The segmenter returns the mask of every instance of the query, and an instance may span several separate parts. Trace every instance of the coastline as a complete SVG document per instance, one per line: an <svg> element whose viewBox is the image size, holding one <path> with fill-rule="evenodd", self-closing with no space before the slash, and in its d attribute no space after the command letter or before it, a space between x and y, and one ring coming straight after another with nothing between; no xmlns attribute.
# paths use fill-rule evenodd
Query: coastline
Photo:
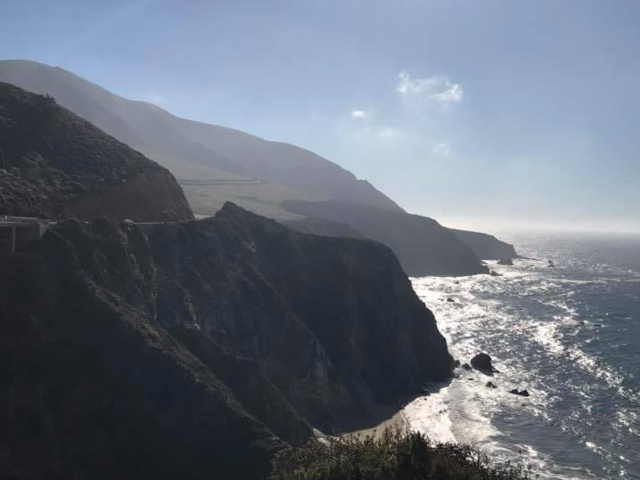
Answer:
<svg viewBox="0 0 640 480"><path fill-rule="evenodd" d="M352 436L362 439L371 436L376 439L381 438L384 432L387 428L398 429L403 434L407 434L410 430L410 424L403 407L399 410L387 407L379 406L376 410L374 417L376 423L372 426L348 431L340 434L340 436Z"/></svg>

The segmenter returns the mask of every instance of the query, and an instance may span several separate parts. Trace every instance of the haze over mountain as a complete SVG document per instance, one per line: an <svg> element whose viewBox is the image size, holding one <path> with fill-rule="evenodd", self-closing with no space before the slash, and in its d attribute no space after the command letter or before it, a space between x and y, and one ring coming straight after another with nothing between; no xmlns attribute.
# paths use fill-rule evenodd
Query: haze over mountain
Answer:
<svg viewBox="0 0 640 480"><path fill-rule="evenodd" d="M409 215L394 202L366 181L356 179L355 175L310 151L288 144L267 141L240 131L179 118L152 104L124 99L63 69L28 61L0 61L0 79L38 93L51 95L61 104L170 169L179 180L195 213L212 215L227 201L233 201L256 213L284 221L301 220L310 216L314 218L313 224L307 221L302 230L322 234L343 235L346 230L320 224L319 220L346 223L359 234L386 243L398 255L405 270L412 275L464 275L487 272L474 253L472 242L467 245L432 219ZM303 211L283 206L286 201L309 202L331 202L335 205L344 205L350 215L337 217L327 208L313 208ZM403 241L391 241L389 234L391 229L395 238ZM367 218L366 226L359 221ZM420 228L413 227L420 222Z"/></svg>
<svg viewBox="0 0 640 480"><path fill-rule="evenodd" d="M326 199L331 198L388 209L401 210L396 204L365 181L357 180L355 176L337 165L306 150L287 144L267 141L240 131L178 118L150 103L124 99L63 69L26 61L0 61L0 80L14 84L35 93L51 95L61 104L123 142L143 152L171 170L186 187L187 195L197 197L198 186L215 185L217 190L228 184L235 188L245 183L252 186L256 178L266 183L258 186L259 191L255 196L238 194L221 200L214 196L210 201L193 202L203 208L196 213L215 213L227 199L235 199L260 212L262 203L271 202L275 210L280 190L293 197ZM301 190L291 192L286 186Z"/></svg>
<svg viewBox="0 0 640 480"><path fill-rule="evenodd" d="M636 0L608 2L590 0L502 2L457 0L313 2L244 0L236 2L125 0L98 2L33 0L28 2L5 2L0 45L0 59L29 59L65 68L124 97L152 102L180 117L229 126L267 138L302 146L365 178L408 211L436 218L446 226L473 230L547 227L597 230L640 231L640 168L634 119L640 107L640 95L636 87L640 71L638 54L640 5Z"/></svg>

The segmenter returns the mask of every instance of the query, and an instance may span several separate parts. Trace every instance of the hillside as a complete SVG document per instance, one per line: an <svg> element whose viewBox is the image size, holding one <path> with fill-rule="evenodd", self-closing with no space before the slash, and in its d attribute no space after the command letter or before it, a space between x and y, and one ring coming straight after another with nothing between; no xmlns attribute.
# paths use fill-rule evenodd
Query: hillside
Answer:
<svg viewBox="0 0 640 480"><path fill-rule="evenodd" d="M447 379L453 362L431 312L420 301L390 250L375 242L304 235L228 203L213 219L142 227L99 220L86 223L70 219L51 228L31 251L12 256L0 256L0 331L0 477L18 479L89 478L153 479L168 478L266 479L273 454L289 445L298 445L311 437L311 425L326 432L340 431L342 418L365 416L372 403L395 404L405 395L420 391L425 382Z"/></svg>
<svg viewBox="0 0 640 480"><path fill-rule="evenodd" d="M471 275L481 273L488 273L487 267L481 264L471 249L460 240L449 230L430 218L398 212L392 212L371 208L357 207L336 202L309 202L288 200L281 204L284 209L300 215L349 225L363 236L380 242L388 246L394 251L408 276L424 276L429 275L452 276ZM306 228L309 232L310 225L302 225L298 228ZM344 236L341 231L337 236Z"/></svg>
<svg viewBox="0 0 640 480"><path fill-rule="evenodd" d="M472 249L478 258L485 260L497 260L505 258L515 258L518 256L514 246L498 239L495 236L483 233L454 229L450 229L457 237Z"/></svg>
<svg viewBox="0 0 640 480"><path fill-rule="evenodd" d="M170 172L57 104L53 98L33 94L9 84L0 82L0 214L22 216L37 216L55 218L74 216L87 219L102 216L117 219L129 218L142 221L187 220L194 217L180 187Z"/></svg>
<svg viewBox="0 0 640 480"><path fill-rule="evenodd" d="M393 210L401 210L394 202L365 181L359 180L350 172L309 151L292 145L270 141L233 129L182 119L152 104L124 99L63 69L29 61L7 60L0 62L0 81L8 82L35 93L51 95L62 105L121 141L137 149L170 169L180 181L193 179L194 164L200 166L198 180L214 180L206 190L202 182L196 195L188 182L183 183L188 198L198 195L199 213L213 213L223 206L216 191L223 183L219 171L231 173L246 180L260 180L262 189L243 191L237 199L233 188L225 200L234 200L268 216L284 214L276 205L286 198L313 200L339 199L343 201ZM208 201L206 193L212 193L212 198ZM264 213L261 208L265 205L269 206Z"/></svg>
<svg viewBox="0 0 640 480"><path fill-rule="evenodd" d="M480 257L493 258L495 252L504 251L502 242L481 235L451 235L443 233L442 227L434 221L407 214L395 203L364 180L357 180L352 173L309 151L292 145L270 141L233 129L182 119L152 104L124 99L63 69L28 61L0 61L0 81L7 81L37 93L53 95L60 104L169 169L178 179L193 211L201 215L213 215L228 201L261 215L279 220L293 228L312 233L353 236L363 235L387 243L400 257L405 269L416 274L458 275L480 273L486 271L458 240L462 240ZM343 227L319 222L320 216L311 211L311 218L299 211L282 207L290 201L319 203L315 210L322 209L322 202L340 203L361 211L361 216L369 218L373 209L379 210L375 226L362 233L358 227L358 215L336 219ZM386 213L404 213L403 217Z"/></svg>

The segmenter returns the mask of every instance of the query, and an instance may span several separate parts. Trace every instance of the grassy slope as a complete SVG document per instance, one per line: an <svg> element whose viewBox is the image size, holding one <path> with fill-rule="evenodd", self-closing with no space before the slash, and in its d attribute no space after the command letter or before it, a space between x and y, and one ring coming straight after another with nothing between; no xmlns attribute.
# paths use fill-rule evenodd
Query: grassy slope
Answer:
<svg viewBox="0 0 640 480"><path fill-rule="evenodd" d="M326 196L288 186L256 180L250 176L236 174L196 163L183 158L157 153L141 147L133 147L146 156L164 166L175 174L194 212L199 215L210 216L220 210L226 201L231 201L254 213L278 220L296 220L304 217L287 211L279 206L281 202L287 199L314 201L320 201L329 200Z"/></svg>

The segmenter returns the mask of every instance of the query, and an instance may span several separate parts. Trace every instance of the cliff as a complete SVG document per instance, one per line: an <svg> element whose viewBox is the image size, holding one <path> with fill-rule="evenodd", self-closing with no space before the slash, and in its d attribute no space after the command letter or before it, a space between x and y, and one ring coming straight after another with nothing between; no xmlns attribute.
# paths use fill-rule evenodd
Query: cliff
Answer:
<svg viewBox="0 0 640 480"><path fill-rule="evenodd" d="M380 242L390 247L397 256L405 271L410 276L458 276L488 273L487 267L481 264L474 252L449 230L431 218L400 212L394 212L335 202L311 202L287 200L280 204L288 211L314 219L323 219L349 225L363 236ZM309 232L311 223L304 226Z"/></svg>
<svg viewBox="0 0 640 480"><path fill-rule="evenodd" d="M144 221L164 221L187 220L193 218L190 208L178 183L168 171L57 104L54 99L30 93L10 84L0 83L0 214L61 218L75 216L84 220L102 216L119 220L127 218Z"/></svg>
<svg viewBox="0 0 640 480"><path fill-rule="evenodd" d="M98 220L86 223L70 219L51 228L28 252L0 259L0 476L15 478L183 478L256 479L266 477L272 455L288 444L296 445L311 437L311 424L328 432L340 430L343 416L365 413L372 403L394 403L404 395L419 391L425 382L449 377L453 363L431 313L418 298L391 251L380 244L364 240L330 238L301 234L228 203L213 219L141 227Z"/></svg>
<svg viewBox="0 0 640 480"><path fill-rule="evenodd" d="M498 239L495 236L483 233L454 229L450 229L460 240L473 250L477 257L484 260L495 260L509 258L517 258L518 256L514 246Z"/></svg>

